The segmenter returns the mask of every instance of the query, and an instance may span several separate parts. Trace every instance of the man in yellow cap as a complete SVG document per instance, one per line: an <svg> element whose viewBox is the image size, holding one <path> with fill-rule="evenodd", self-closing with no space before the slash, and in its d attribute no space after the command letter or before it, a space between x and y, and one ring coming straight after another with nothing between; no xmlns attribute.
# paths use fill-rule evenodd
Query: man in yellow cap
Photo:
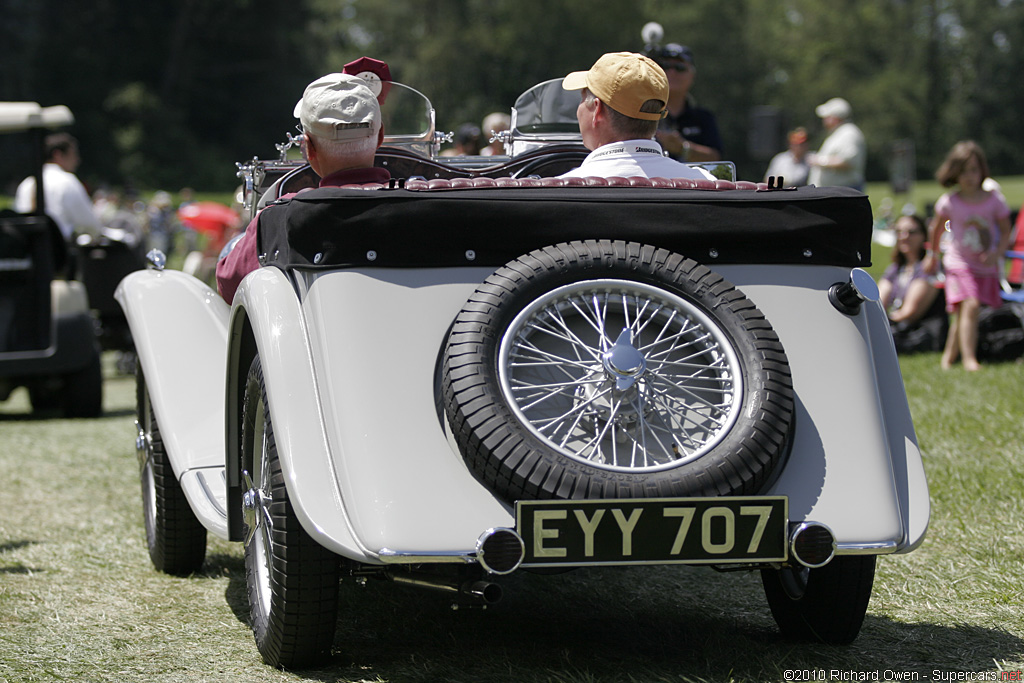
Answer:
<svg viewBox="0 0 1024 683"><path fill-rule="evenodd" d="M589 70L570 73L563 80L564 90L581 90L581 101L576 111L584 144L591 152L579 167L560 177L649 177L712 179L711 174L676 161L664 155L662 147L653 139L659 122L665 115L669 92L667 77L661 67L650 58L634 53L621 52L604 54Z"/></svg>

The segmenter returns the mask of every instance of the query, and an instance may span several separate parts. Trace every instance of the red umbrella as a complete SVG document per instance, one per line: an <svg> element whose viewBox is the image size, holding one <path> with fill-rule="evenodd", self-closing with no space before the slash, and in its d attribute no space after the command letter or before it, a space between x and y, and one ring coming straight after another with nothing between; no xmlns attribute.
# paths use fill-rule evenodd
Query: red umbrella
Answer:
<svg viewBox="0 0 1024 683"><path fill-rule="evenodd" d="M185 225L197 231L216 237L221 237L227 229L233 228L237 225L239 218L236 212L227 206L215 202L203 201L188 204L180 208L177 213L179 220Z"/></svg>

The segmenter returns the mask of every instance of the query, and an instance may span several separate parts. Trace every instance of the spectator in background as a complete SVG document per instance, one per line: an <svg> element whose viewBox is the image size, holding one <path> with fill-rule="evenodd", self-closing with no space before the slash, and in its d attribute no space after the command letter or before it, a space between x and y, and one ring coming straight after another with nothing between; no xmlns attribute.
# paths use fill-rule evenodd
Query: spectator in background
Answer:
<svg viewBox="0 0 1024 683"><path fill-rule="evenodd" d="M196 231L187 225L180 224L181 229L180 232L184 241L183 250L186 255L191 253L198 248L199 241L199 237ZM182 208L189 206L195 202L193 188L187 186L180 189L178 193L179 200L176 212L180 212Z"/></svg>
<svg viewBox="0 0 1024 683"><path fill-rule="evenodd" d="M666 73L670 91L667 106L667 114L659 126L656 138L672 158L681 161L699 162L704 161L717 161L723 159L723 146L716 120L711 110L698 106L691 92L696 78L696 68L693 53L689 48L675 43L649 48L647 55L656 61Z"/></svg>
<svg viewBox="0 0 1024 683"><path fill-rule="evenodd" d="M570 73L563 79L562 86L565 90L581 90L581 101L577 109L577 117L585 148L592 150L579 167L559 177L620 177L711 178L710 174L664 156L661 146L653 138L659 122L664 116L669 90L666 74L653 60L640 54L621 52L604 54L589 70Z"/></svg>
<svg viewBox="0 0 1024 683"><path fill-rule="evenodd" d="M453 149L445 150L441 156L463 156L470 155L474 156L480 154L481 146L481 132L479 127L472 123L463 123L456 130Z"/></svg>
<svg viewBox="0 0 1024 683"><path fill-rule="evenodd" d="M865 185L866 149L866 142L862 131L851 121L852 109L849 103L844 98L835 97L820 105L815 110L816 115L821 118L828 135L817 152L808 155L809 173L808 184L820 187L829 186L844 186L863 190Z"/></svg>
<svg viewBox="0 0 1024 683"><path fill-rule="evenodd" d="M1015 288L1020 288L1024 282L1024 260L1015 258L1010 260L1010 266L1007 278L1008 283ZM1015 235L1013 242L1012 251L1024 252L1024 210L1018 212L1014 228Z"/></svg>
<svg viewBox="0 0 1024 683"><path fill-rule="evenodd" d="M504 143L500 140L490 141L499 133L509 130L510 126L510 115L500 112L493 112L484 118L482 126L482 134L485 145L479 154L486 156L500 155L505 154L505 150Z"/></svg>
<svg viewBox="0 0 1024 683"><path fill-rule="evenodd" d="M897 351L903 353L922 351L937 351L942 349L948 333L948 317L945 311L945 301L942 292L925 271L923 261L926 255L927 228L924 219L914 214L898 217L894 229L896 240L892 253L892 261L885 271L878 285L881 302L887 311Z"/></svg>
<svg viewBox="0 0 1024 683"><path fill-rule="evenodd" d="M97 192L94 196L94 209L101 224L105 230L119 231L121 240L130 247L138 249L140 253L144 253L144 221L135 213L131 209L131 202L126 201L124 196L121 192L114 190L108 190L101 192Z"/></svg>
<svg viewBox="0 0 1024 683"><path fill-rule="evenodd" d="M1002 302L999 269L1010 238L1009 208L1000 193L983 189L983 181L988 175L987 161L981 148L974 141L961 141L953 147L936 173L936 178L943 187L957 187L939 198L935 205L935 214L931 226L931 252L925 257L924 270L930 274L936 272L939 263L935 251L944 232L950 233L941 257L944 269L947 310L954 315L941 361L942 368L949 368L961 356L965 370L975 371L980 368L977 356L980 310L982 305L998 308Z"/></svg>
<svg viewBox="0 0 1024 683"><path fill-rule="evenodd" d="M174 242L177 231L177 223L174 211L172 207L172 199L169 193L163 190L155 192L146 208L146 212L148 235L148 249L158 249L169 256L173 253L175 246Z"/></svg>
<svg viewBox="0 0 1024 683"><path fill-rule="evenodd" d="M76 234L97 235L100 231L100 223L93 209L93 204L87 190L74 174L81 162L77 139L66 133L56 133L47 136L44 140L46 160L42 172L46 214L51 216L67 241L71 244ZM36 183L34 175L21 181L16 191L14 210L23 213L36 212Z"/></svg>
<svg viewBox="0 0 1024 683"><path fill-rule="evenodd" d="M809 169L806 157L808 150L808 137L805 129L801 127L795 129L788 134L788 149L774 156L770 162L765 175L766 182L769 177L782 178L785 186L790 187L802 186L807 184Z"/></svg>

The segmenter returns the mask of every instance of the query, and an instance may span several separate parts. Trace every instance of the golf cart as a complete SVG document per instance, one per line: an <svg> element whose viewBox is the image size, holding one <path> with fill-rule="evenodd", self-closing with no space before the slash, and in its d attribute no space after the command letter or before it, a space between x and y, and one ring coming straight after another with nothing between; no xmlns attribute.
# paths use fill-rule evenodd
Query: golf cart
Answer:
<svg viewBox="0 0 1024 683"><path fill-rule="evenodd" d="M43 136L49 130L68 125L75 119L65 106L42 107L33 102L0 102L0 133L24 133L30 136L36 154L34 174L36 180L35 211L29 214L20 214L8 209L0 211L0 400L7 400L16 387L26 386L34 413L58 411L66 417L98 417L102 412L102 377L99 345L85 287L73 279L73 260L70 249L53 219L45 213L45 194L43 186Z"/></svg>

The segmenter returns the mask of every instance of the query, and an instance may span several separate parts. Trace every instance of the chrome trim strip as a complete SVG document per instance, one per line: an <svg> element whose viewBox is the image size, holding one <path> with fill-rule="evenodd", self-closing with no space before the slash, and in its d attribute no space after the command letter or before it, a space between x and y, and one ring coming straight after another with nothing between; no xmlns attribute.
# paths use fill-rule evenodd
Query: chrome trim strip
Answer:
<svg viewBox="0 0 1024 683"><path fill-rule="evenodd" d="M214 510L222 516L226 521L227 517L227 511L218 499L206 479L205 473L201 470L196 472L196 478L200 486ZM218 468L224 489L226 491L226 476L224 468Z"/></svg>
<svg viewBox="0 0 1024 683"><path fill-rule="evenodd" d="M437 552L429 551L398 551L382 547L377 553L380 560L385 564L449 563L458 563L471 564L477 562L476 550L458 551L441 551Z"/></svg>
<svg viewBox="0 0 1024 683"><path fill-rule="evenodd" d="M398 551L382 547L378 552L379 559L386 564L446 563L461 563L470 564L477 563L476 551L442 551L438 552L416 551ZM900 548L896 541L886 541L875 543L837 543L835 555L854 555L887 554L894 553ZM658 562L650 564L669 564Z"/></svg>
<svg viewBox="0 0 1024 683"><path fill-rule="evenodd" d="M858 555L885 554L894 553L899 550L899 544L894 541L885 541L874 543L837 543L836 548L836 555Z"/></svg>

